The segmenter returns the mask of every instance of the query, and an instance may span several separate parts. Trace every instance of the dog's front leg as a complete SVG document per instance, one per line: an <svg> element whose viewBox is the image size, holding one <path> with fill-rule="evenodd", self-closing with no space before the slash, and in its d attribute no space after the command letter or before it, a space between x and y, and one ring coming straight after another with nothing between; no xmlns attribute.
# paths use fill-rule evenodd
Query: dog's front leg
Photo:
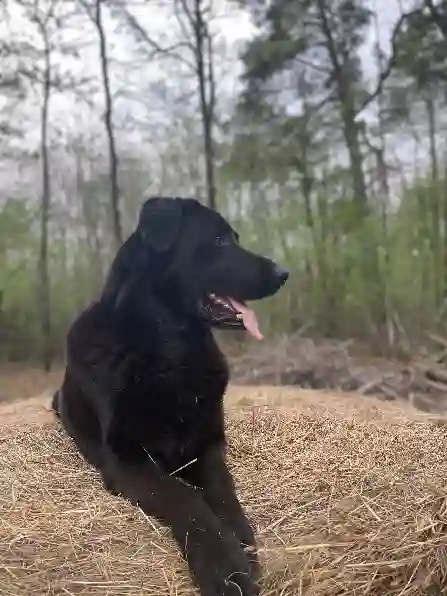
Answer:
<svg viewBox="0 0 447 596"><path fill-rule="evenodd" d="M232 531L243 547L249 559L251 575L257 581L260 571L256 549L256 543L253 530L237 497L232 476L226 465L224 447L215 447L202 456L193 466L191 480L202 489L204 498L210 507L228 529Z"/></svg>
<svg viewBox="0 0 447 596"><path fill-rule="evenodd" d="M174 536L200 589L202 596L255 596L259 591L251 577L247 558L238 540L225 527L204 500L201 493L182 481L164 473L152 462L136 464L124 460L108 449L105 454L104 477L107 482L111 482L116 490L140 506L146 514L157 518L171 527Z"/></svg>

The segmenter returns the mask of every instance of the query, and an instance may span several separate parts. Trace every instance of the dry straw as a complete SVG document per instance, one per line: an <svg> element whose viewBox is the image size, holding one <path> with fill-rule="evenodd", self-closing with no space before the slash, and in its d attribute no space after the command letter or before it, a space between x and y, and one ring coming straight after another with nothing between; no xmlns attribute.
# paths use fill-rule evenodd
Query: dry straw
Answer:
<svg viewBox="0 0 447 596"><path fill-rule="evenodd" d="M292 412L263 410L232 415L228 423L230 460L242 501L257 528L265 570L262 589L263 596L355 596L433 596L447 593L447 432L444 426L406 415L402 420L382 415L341 418L327 410ZM170 532L119 498L110 497L102 488L95 473L76 455L72 445L53 424L30 424L0 429L0 596L25 596L82 594L87 596L186 596L194 593L185 567L170 538Z"/></svg>

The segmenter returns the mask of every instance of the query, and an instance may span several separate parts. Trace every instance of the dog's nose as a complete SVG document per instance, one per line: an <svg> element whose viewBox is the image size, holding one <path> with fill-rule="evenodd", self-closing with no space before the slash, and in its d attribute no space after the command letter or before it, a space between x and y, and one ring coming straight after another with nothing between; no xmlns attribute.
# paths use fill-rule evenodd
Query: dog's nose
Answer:
<svg viewBox="0 0 447 596"><path fill-rule="evenodd" d="M284 284L287 280L289 276L289 272L281 267L279 265L275 264L274 269L274 273L281 283Z"/></svg>

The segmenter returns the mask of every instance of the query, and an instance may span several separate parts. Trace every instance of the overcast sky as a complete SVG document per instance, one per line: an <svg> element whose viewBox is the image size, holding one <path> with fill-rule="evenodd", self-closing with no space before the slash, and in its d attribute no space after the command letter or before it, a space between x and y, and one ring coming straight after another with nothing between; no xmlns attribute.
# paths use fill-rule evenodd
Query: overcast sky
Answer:
<svg viewBox="0 0 447 596"><path fill-rule="evenodd" d="M213 0L214 10L218 17L214 26L215 32L222 42L226 44L226 85L230 91L236 91L237 79L241 69L238 55L242 45L254 34L254 28L247 13L237 10L224 0ZM163 3L158 0L143 2L139 11L134 11L149 33L166 45L170 44L179 32L178 24L172 16L170 8L171 0L167 0ZM400 13L400 3L404 9L411 4L406 0L370 0L370 7L377 10L379 21L380 44L387 52L389 48L390 32ZM99 72L98 51L93 32L84 30L73 31L73 37L81 39L85 43L89 39L92 43L90 48L84 52L82 61L72 61L72 69L79 74L97 76ZM124 63L132 63L135 47L129 36L115 31L115 23L106 19L109 50L112 57ZM136 84L140 86L140 91L144 93L144 88L150 81L154 82L163 79L162 72L164 65L156 61L148 61L134 68L129 85ZM0 35L7 29L14 35L23 35L26 29L26 22L20 16L20 11L12 0L6 0L10 7L11 21L0 26ZM374 76L375 62L372 52L373 45L376 40L376 30L371 28L368 41L361 52L367 76ZM69 99L60 95L53 99L53 113L66 110ZM122 80L115 80L116 85L123 85L122 72L117 75ZM125 75L130 75L130 68Z"/></svg>
<svg viewBox="0 0 447 596"><path fill-rule="evenodd" d="M115 91L120 90L136 97L132 100L121 95L115 100L116 122L120 129L120 142L122 147L127 143L138 143L143 130L152 126L151 136L155 139L158 124L168 112L163 97L166 86L177 87L182 84L182 79L171 67L167 78L164 71L168 64L147 59L136 62L136 45L129 35L116 31L116 22L106 18L109 53L115 62L112 72L112 84ZM89 47L84 48L79 59L62 59L65 66L70 65L70 70L78 75L93 77L97 83L97 94L90 93L89 98L94 100L98 107L96 114L82 101L72 96L59 94L54 95L51 105L51 119L57 128L76 134L82 129L90 131L93 136L103 134L103 124L98 114L102 112L103 96L101 90L97 40L94 29L86 27L85 23L71 32L70 37L81 41ZM248 14L238 10L224 0L214 0L214 10L218 17L213 26L218 38L221 52L225 52L225 59L217 62L217 80L220 86L220 99L224 96L227 103L238 98L238 77L241 71L241 64L238 58L243 44L255 33ZM150 35L165 45L170 45L180 32L178 23L172 15L171 1L147 0L136 13ZM370 8L377 11L380 42L382 49L389 52L391 31L402 10L409 10L413 3L409 0L370 0ZM36 96L21 104L16 113L22 124L27 121L27 145L37 147L39 138L39 103ZM377 31L375 27L371 27L367 42L361 51L366 77L373 82L376 75L376 64L373 52ZM8 34L24 36L33 35L16 9L10 12L11 18L8 23L0 23L0 35ZM408 155L409 162L413 160L412 147L399 141L399 157ZM142 124L133 131L127 130L127 124L136 119ZM16 6L13 0L5 0L12 8Z"/></svg>

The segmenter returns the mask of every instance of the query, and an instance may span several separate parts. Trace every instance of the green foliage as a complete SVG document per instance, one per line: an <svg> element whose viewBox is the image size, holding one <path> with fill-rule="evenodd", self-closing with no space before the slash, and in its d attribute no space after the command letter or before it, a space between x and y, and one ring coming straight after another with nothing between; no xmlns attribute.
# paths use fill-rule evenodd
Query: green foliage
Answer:
<svg viewBox="0 0 447 596"><path fill-rule="evenodd" d="M265 333L292 332L311 322L314 333L339 337L373 338L380 334L385 323L396 321L412 335L444 323L443 306L447 284L446 248L445 243L446 179L436 182L428 178L419 180L405 191L398 210L388 217L385 229L381 214L373 213L359 223L351 202L343 199L341 184L338 196L324 193L324 179L314 182L319 193L311 200L311 220L307 216L303 197L298 188L253 182L244 208L233 212L232 219L246 245L278 260L291 270L290 282L279 295L255 306L259 312ZM2 295L0 322L2 356L14 359L30 358L37 354L40 340L36 300L37 274L36 258L38 241L33 224L36 215L26 201L7 201L0 214L0 284ZM54 350L62 356L66 329L74 316L95 294L100 283L93 265L92 248L85 241L73 239L66 244L53 231L50 260ZM220 171L219 201L223 211L231 212L224 203L235 205L234 182L228 165ZM100 177L97 184L85 188L101 193ZM135 210L132 199L129 215ZM352 220L359 224L353 231Z"/></svg>
<svg viewBox="0 0 447 596"><path fill-rule="evenodd" d="M252 15L258 29L242 56L244 69L238 107L216 139L217 204L239 230L244 245L277 259L292 272L288 284L278 295L257 305L265 334L290 333L310 324L314 334L338 337L357 337L383 349L393 348L388 339L402 333L418 339L429 329L444 330L447 322L447 180L439 133L443 131L446 102L447 42L438 26L423 5L402 19L392 43L395 54L389 78L383 77L384 86L371 90L358 55L366 37L370 35L374 19L367 0L274 0L266 4L253 0L239 1ZM60 166L56 149L51 148L54 202L50 220L50 255L52 341L55 354L63 355L65 331L75 315L97 293L113 253L108 174L105 162L95 143L83 142L82 136L75 142L68 141ZM40 351L41 335L37 298L40 215L33 202L34 192L29 188L23 200L7 200L0 209L0 357L12 359L34 358ZM179 121L176 110L171 123L163 124L156 156L140 148L120 154L120 184L123 226L128 233L134 224L139 204L150 187L151 193L196 194L204 187L201 166L202 135L190 115ZM389 167L388 141L392 135L403 131L416 137L415 128L429 148L421 144L428 158L410 184L401 184L396 169ZM363 108L377 98L377 117L373 124L364 116ZM75 164L75 175L65 170L70 160Z"/></svg>
<svg viewBox="0 0 447 596"><path fill-rule="evenodd" d="M288 77L292 81L291 96L293 97L293 80L298 81L304 77L314 90L316 103L320 103L322 95L331 97L334 87L337 83L335 70L339 69L341 74L355 84L360 83L362 78L360 61L357 51L363 42L372 16L371 12L363 0L331 0L308 0L304 2L274 0L263 9L253 8L260 31L259 35L250 43L243 57L245 68L243 79L246 83L245 99L251 108L255 102L273 94L278 98ZM274 78L285 73L286 77Z"/></svg>
<svg viewBox="0 0 447 596"><path fill-rule="evenodd" d="M445 85L447 81L447 63L446 40L430 16L422 11L416 11L405 20L396 42L398 50L393 71L385 91L388 99L388 105L386 109L386 117L389 124L401 124L407 122L410 117L418 117L421 111L421 105L431 102L437 105L445 105Z"/></svg>

